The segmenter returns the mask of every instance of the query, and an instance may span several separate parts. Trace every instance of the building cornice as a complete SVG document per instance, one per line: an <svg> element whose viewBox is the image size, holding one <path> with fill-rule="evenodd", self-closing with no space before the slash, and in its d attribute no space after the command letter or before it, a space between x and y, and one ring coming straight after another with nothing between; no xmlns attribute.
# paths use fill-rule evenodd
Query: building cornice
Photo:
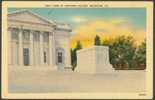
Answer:
<svg viewBox="0 0 155 100"><path fill-rule="evenodd" d="M8 21L12 21L22 23L32 24L39 25L52 27L56 27L57 26L52 26L49 24L36 23L32 22L24 21L11 19L8 19Z"/></svg>

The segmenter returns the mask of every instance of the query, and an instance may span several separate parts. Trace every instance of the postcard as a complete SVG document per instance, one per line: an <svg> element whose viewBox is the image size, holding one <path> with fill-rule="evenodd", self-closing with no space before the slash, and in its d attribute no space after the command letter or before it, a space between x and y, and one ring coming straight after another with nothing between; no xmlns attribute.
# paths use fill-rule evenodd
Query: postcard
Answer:
<svg viewBox="0 0 155 100"><path fill-rule="evenodd" d="M13 99L151 99L153 96L153 2L149 1L135 2L127 2L93 1L90 2L86 1L41 1L3 1L2 4L2 76L2 98Z"/></svg>

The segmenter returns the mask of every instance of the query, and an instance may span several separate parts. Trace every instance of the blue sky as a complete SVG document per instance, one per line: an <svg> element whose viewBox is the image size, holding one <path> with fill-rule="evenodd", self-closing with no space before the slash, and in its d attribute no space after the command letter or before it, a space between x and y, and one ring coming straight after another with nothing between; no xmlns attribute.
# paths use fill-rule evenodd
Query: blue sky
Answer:
<svg viewBox="0 0 155 100"><path fill-rule="evenodd" d="M144 8L111 8L26 8L48 19L53 20L59 22L67 23L74 27L78 25L82 23L81 22L77 22L71 19L76 16L83 17L87 20L90 21L88 20L98 19L96 18L100 19L104 18L105 21L105 19L109 19L113 20L113 18L125 18L131 22L135 27L145 28L146 26L146 9ZM9 13L17 10L26 9L24 8L9 8L8 11Z"/></svg>

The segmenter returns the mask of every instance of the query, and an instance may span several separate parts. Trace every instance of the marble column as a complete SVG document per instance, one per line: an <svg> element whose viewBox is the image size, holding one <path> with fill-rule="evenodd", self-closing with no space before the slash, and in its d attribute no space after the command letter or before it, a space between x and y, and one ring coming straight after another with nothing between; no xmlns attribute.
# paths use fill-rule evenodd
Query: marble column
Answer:
<svg viewBox="0 0 155 100"><path fill-rule="evenodd" d="M11 44L11 28L8 28L8 64L11 65L12 64L12 60L11 51L12 51Z"/></svg>
<svg viewBox="0 0 155 100"><path fill-rule="evenodd" d="M52 49L53 51L52 55L53 53L53 61L52 59L53 63L53 66L57 67L56 66L56 51L55 40L55 36L53 31L52 41L53 43L52 47L53 45Z"/></svg>
<svg viewBox="0 0 155 100"><path fill-rule="evenodd" d="M31 67L34 63L32 62L34 62L34 58L32 57L34 57L33 48L33 31L31 29L30 34L30 63Z"/></svg>
<svg viewBox="0 0 155 100"><path fill-rule="evenodd" d="M40 65L43 65L44 63L43 48L43 32L40 32Z"/></svg>
<svg viewBox="0 0 155 100"><path fill-rule="evenodd" d="M53 42L52 33L49 33L49 66L52 66L53 64L52 60L53 62L53 56L52 58L53 55L52 53L53 49L52 51L53 45L52 46Z"/></svg>
<svg viewBox="0 0 155 100"><path fill-rule="evenodd" d="M23 39L22 38L23 30L22 27L19 31L18 35L19 39L19 43L18 52L19 52L18 57L19 65L21 65L22 67L23 63Z"/></svg>
<svg viewBox="0 0 155 100"><path fill-rule="evenodd" d="M72 67L71 64L71 56L69 43L69 39L68 38L67 45L67 49L66 54L67 52L67 67Z"/></svg>

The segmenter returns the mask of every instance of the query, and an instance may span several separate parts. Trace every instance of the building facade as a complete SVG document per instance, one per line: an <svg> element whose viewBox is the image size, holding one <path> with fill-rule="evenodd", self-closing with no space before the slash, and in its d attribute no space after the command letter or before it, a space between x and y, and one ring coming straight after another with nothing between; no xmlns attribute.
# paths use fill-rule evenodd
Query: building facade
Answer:
<svg viewBox="0 0 155 100"><path fill-rule="evenodd" d="M49 21L34 13L30 11L26 10L25 11L13 12L15 13L8 14L7 22L8 30L8 62L9 66L22 67L46 67L54 69L60 69L71 68L71 60L70 53L69 40L71 31L70 27L66 24L62 24L54 22Z"/></svg>

